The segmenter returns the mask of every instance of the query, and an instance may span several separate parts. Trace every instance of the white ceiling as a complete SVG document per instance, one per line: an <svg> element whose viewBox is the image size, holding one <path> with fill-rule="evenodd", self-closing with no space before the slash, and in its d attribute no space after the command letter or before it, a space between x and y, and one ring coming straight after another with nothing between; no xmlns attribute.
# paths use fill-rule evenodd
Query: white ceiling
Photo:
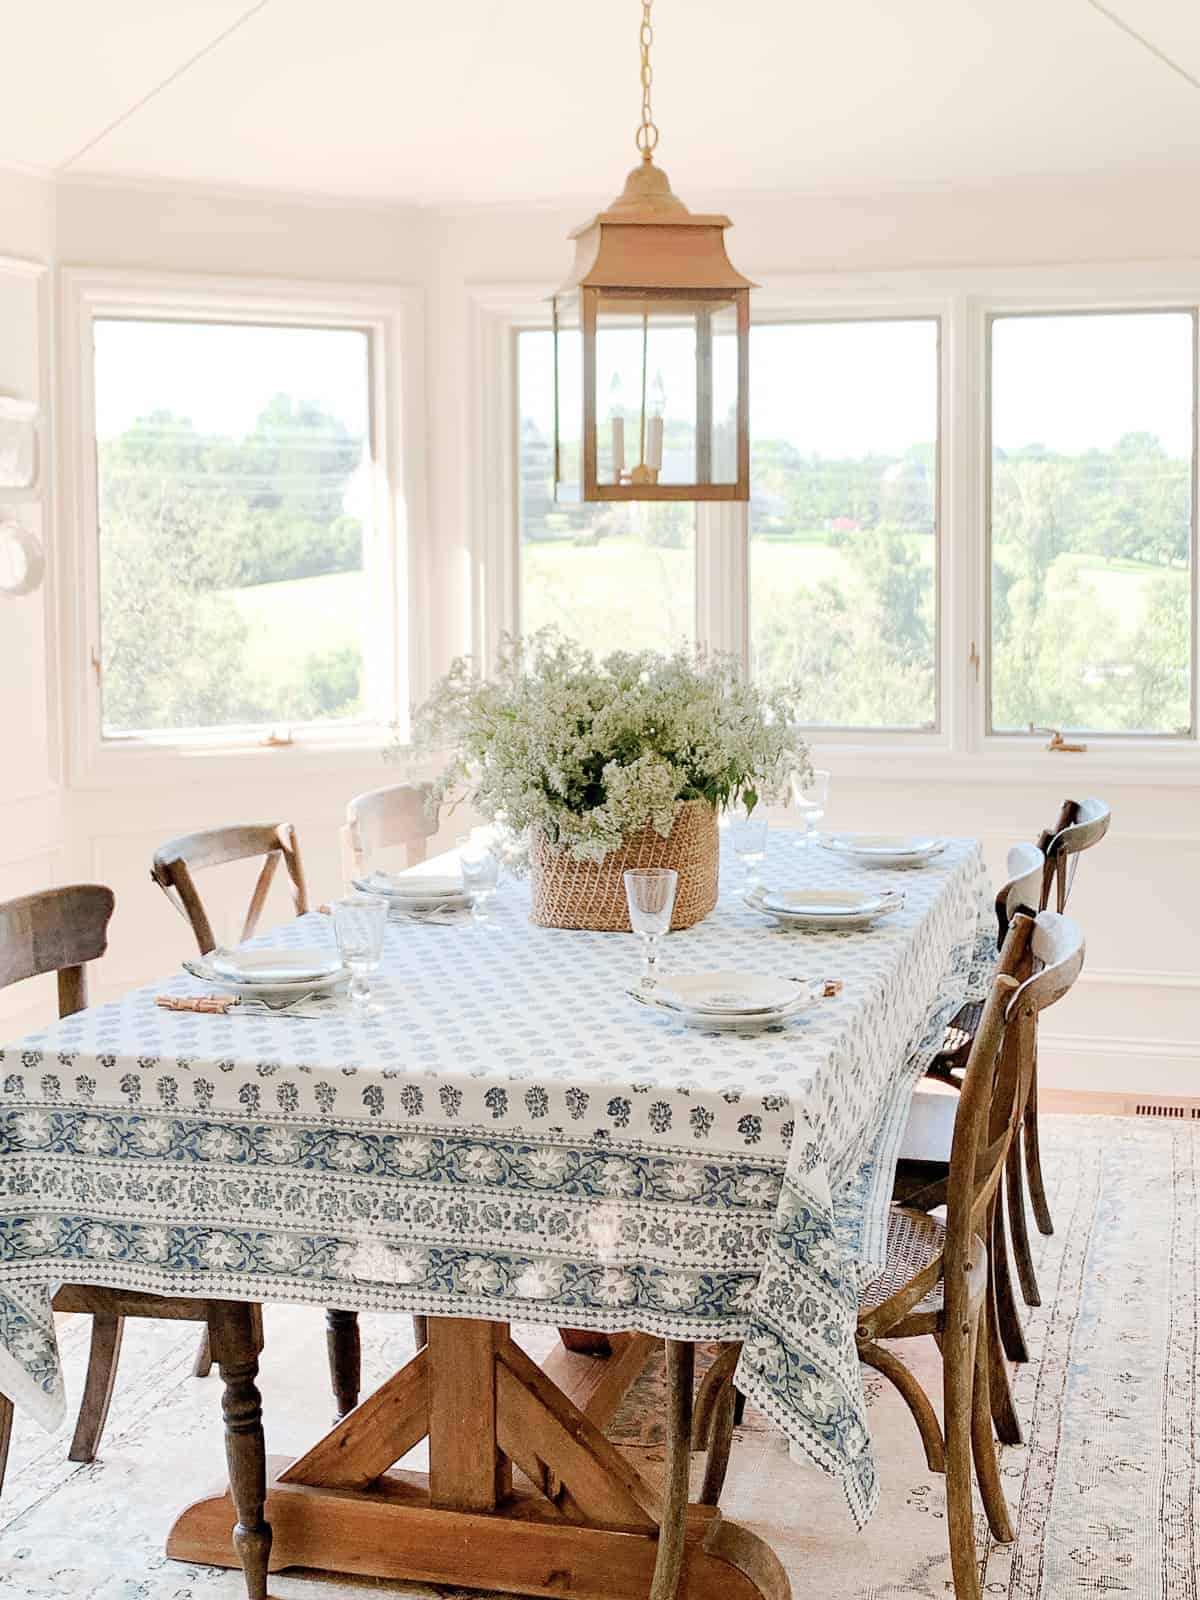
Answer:
<svg viewBox="0 0 1200 1600"><path fill-rule="evenodd" d="M631 139L639 115L636 0L106 0L3 0L0 25L11 43L0 106L0 161L60 173L166 180L362 198L412 205L534 204L610 196L635 158ZM1200 174L1200 3L1196 0L824 0L656 0L655 114L663 131L660 158L684 198L746 191L1005 183L1047 176L1093 178L1176 171Z"/></svg>

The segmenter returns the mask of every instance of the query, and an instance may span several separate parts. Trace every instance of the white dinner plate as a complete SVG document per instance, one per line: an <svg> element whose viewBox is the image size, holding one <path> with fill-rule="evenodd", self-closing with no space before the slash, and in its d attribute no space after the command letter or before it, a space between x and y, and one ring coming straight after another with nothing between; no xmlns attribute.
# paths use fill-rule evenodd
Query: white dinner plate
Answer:
<svg viewBox="0 0 1200 1600"><path fill-rule="evenodd" d="M197 979L222 991L248 997L290 996L295 999L307 994L329 994L344 984L351 977L348 969L340 966L334 972L323 978L272 982L260 980L245 981L235 979L216 971L207 958L190 959L182 961L183 969Z"/></svg>
<svg viewBox="0 0 1200 1600"><path fill-rule="evenodd" d="M657 998L680 1010L726 1016L743 1016L777 1010L794 1002L796 998L796 986L791 980L756 976L728 970L715 970L691 974L674 974L657 982L654 992Z"/></svg>
<svg viewBox="0 0 1200 1600"><path fill-rule="evenodd" d="M216 950L209 954L207 961L217 975L241 983L275 984L306 983L328 979L343 971L343 963L335 953L316 948L288 949Z"/></svg>
<svg viewBox="0 0 1200 1600"><path fill-rule="evenodd" d="M755 1012L739 1013L699 1010L675 1004L653 991L634 989L627 991L631 998L649 1008L659 1010L685 1026L703 1031L736 1032L756 1031L785 1022L792 1016L816 1003L824 994L824 983L816 980L799 979L789 981L790 996L786 1004Z"/></svg>
<svg viewBox="0 0 1200 1600"><path fill-rule="evenodd" d="M889 866L906 866L921 865L945 850L946 840L926 835L901 835L854 833L821 835L820 844L826 850L859 863Z"/></svg>
<svg viewBox="0 0 1200 1600"><path fill-rule="evenodd" d="M443 876L399 877L376 872L364 880L353 880L355 888L365 893L377 895L389 902L389 910L427 910L436 906L451 909L469 908L472 902L471 896L464 892L461 879Z"/></svg>
<svg viewBox="0 0 1200 1600"><path fill-rule="evenodd" d="M774 890L750 890L745 896L746 904L784 926L808 932L839 931L845 932L858 931L871 927L880 918L900 908L904 901L903 895L895 890L872 896L846 891L804 889Z"/></svg>

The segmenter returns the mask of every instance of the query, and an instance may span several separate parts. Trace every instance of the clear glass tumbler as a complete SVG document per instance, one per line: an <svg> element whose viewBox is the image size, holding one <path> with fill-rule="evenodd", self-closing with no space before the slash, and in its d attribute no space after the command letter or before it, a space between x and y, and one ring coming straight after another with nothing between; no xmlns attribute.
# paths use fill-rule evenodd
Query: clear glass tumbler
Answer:
<svg viewBox="0 0 1200 1600"><path fill-rule="evenodd" d="M735 853L741 862L746 874L746 887L753 889L762 882L759 869L766 856L768 829L768 821L765 812L757 809L748 813L743 810L735 811L730 822L730 840Z"/></svg>
<svg viewBox="0 0 1200 1600"><path fill-rule="evenodd" d="M816 824L824 817L827 806L831 774L828 770L819 769L812 771L806 782L797 774L792 774L791 785L793 802L804 819L804 833L796 845L800 848L810 849L814 841Z"/></svg>
<svg viewBox="0 0 1200 1600"><path fill-rule="evenodd" d="M340 957L351 973L349 995L359 1012L377 1015L384 1010L383 1006L373 1001L368 976L380 965L387 917L387 902L382 897L359 893L348 896L335 902L332 909L335 937Z"/></svg>
<svg viewBox="0 0 1200 1600"><path fill-rule="evenodd" d="M624 873L624 883L632 929L642 942L643 966L641 982L643 987L653 987L657 976L658 940L669 932L677 886L677 872L663 868L630 869Z"/></svg>
<svg viewBox="0 0 1200 1600"><path fill-rule="evenodd" d="M488 904L497 890L500 864L498 856L490 844L474 836L464 836L457 841L461 874L464 892L472 897L472 920L478 924L485 923L489 917Z"/></svg>

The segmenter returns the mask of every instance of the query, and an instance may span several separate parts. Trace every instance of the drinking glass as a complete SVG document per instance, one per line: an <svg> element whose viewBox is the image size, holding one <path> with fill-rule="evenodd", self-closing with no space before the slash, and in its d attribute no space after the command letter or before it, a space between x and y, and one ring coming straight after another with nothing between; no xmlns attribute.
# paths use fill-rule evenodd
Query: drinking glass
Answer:
<svg viewBox="0 0 1200 1600"><path fill-rule="evenodd" d="M730 823L731 845L746 871L746 888L756 888L761 882L759 867L765 858L768 833L768 822L765 812L756 810L748 812L739 809L732 815Z"/></svg>
<svg viewBox="0 0 1200 1600"><path fill-rule="evenodd" d="M458 839L459 860L464 892L472 896L472 919L477 924L485 923L489 919L488 903L497 890L499 871L499 859L490 844L472 835Z"/></svg>
<svg viewBox="0 0 1200 1600"><path fill-rule="evenodd" d="M631 926L642 942L643 965L641 982L644 987L653 987L657 972L657 941L669 931L677 887L677 874L674 870L661 868L630 869L623 874Z"/></svg>
<svg viewBox="0 0 1200 1600"><path fill-rule="evenodd" d="M812 770L806 782L799 774L793 774L791 780L792 795L794 803L803 816L805 826L803 836L797 843L798 848L811 849L815 833L815 826L825 815L829 792L830 774L828 770Z"/></svg>
<svg viewBox="0 0 1200 1600"><path fill-rule="evenodd" d="M358 893L336 901L333 906L334 933L340 957L351 973L349 996L361 1014L378 1014L385 1008L372 1000L368 975L380 965L387 914L387 901L381 897Z"/></svg>

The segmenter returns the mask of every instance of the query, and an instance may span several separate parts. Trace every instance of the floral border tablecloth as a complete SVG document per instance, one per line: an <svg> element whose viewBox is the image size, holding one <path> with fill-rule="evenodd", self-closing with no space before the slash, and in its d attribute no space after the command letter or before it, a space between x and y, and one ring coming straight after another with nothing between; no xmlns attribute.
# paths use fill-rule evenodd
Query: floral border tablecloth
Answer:
<svg viewBox="0 0 1200 1600"><path fill-rule="evenodd" d="M767 875L779 881L903 887L905 907L869 933L804 935L774 928L740 901L740 868L727 860L716 912L665 945L668 970L724 969L841 978L842 994L761 1035L695 1033L624 998L638 960L630 937L532 928L526 920L528 888L507 883L487 927L390 926L377 991L392 1004L385 1015L361 1020L337 1006L315 1021L167 1013L153 1004L155 992L198 988L185 976L137 991L0 1050L0 1390L53 1426L65 1406L49 1299L63 1280L170 1293L519 1320L707 1339L746 1339L738 1384L815 1462L843 1478L854 1517L864 1523L878 1496L853 1332L860 1286L882 1260L892 1174L912 1088L958 1005L982 991L994 951L994 923L977 843L956 839L932 865L910 872L862 869L796 847L786 833L771 838ZM310 914L259 943L331 944L328 919Z"/></svg>

